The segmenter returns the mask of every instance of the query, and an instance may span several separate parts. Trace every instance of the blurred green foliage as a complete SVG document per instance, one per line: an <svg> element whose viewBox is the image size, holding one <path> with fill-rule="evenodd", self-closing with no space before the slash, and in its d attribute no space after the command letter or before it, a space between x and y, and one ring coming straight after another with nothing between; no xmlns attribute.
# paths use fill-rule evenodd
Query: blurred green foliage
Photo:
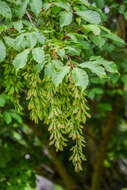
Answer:
<svg viewBox="0 0 127 190"><path fill-rule="evenodd" d="M48 1L36 0L0 0L0 89L0 190L24 190L35 189L36 183L36 179L35 174L42 175L56 183L68 189L73 189L73 184L78 189L90 187L98 148L101 142L101 135L106 125L107 117L112 114L113 110L117 108L117 114L113 117L117 123L114 122L115 128L112 133L112 137L108 143L107 152L107 156L104 160L104 174L102 182L102 189L108 189L104 185L108 182L110 185L110 190L116 190L117 183L124 187L124 177L121 177L121 168L113 167L120 164L120 160L125 159L127 154L127 118L126 114L127 110L127 49L126 47L127 37L126 33L127 29L127 1L101 0L91 1L91 4L86 0L71 1L59 0ZM82 171L75 174L72 164L74 165L76 171ZM61 186L56 186L56 190L62 190ZM55 153L53 146L57 151L60 150L63 152ZM82 162L87 159L87 163Z"/></svg>

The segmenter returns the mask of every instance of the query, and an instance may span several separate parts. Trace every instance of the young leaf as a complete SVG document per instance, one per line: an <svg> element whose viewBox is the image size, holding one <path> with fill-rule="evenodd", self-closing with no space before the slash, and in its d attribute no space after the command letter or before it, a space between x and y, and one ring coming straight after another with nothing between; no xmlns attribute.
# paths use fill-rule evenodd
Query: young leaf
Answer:
<svg viewBox="0 0 127 190"><path fill-rule="evenodd" d="M86 72L82 69L78 68L74 68L72 72L72 77L76 86L79 86L83 89L81 90L85 90L87 88L89 80L88 81L88 76Z"/></svg>
<svg viewBox="0 0 127 190"><path fill-rule="evenodd" d="M34 48L32 51L32 53L33 57L36 62L41 63L44 61L44 52L42 48L38 47L39 48Z"/></svg>
<svg viewBox="0 0 127 190"><path fill-rule="evenodd" d="M61 82L62 84L62 81L66 74L70 71L70 67L68 66L65 66L61 67L61 68L59 72L55 72L55 74L54 74L52 79L55 86L58 87Z"/></svg>
<svg viewBox="0 0 127 190"><path fill-rule="evenodd" d="M6 56L6 47L3 42L4 41L0 40L0 62L4 61L4 60Z"/></svg>
<svg viewBox="0 0 127 190"><path fill-rule="evenodd" d="M99 13L95 11L89 10L85 11L79 11L75 13L83 18L81 19L83 19L92 24L100 24L101 22L101 18Z"/></svg>
<svg viewBox="0 0 127 190"><path fill-rule="evenodd" d="M6 18L11 19L12 15L11 10L7 3L3 1L0 0L0 15L1 15Z"/></svg>
<svg viewBox="0 0 127 190"><path fill-rule="evenodd" d="M72 20L72 13L70 12L63 11L62 13L61 11L60 18L60 26L63 27L71 24Z"/></svg>
<svg viewBox="0 0 127 190"><path fill-rule="evenodd" d="M96 61L87 61L89 62L85 62L79 65L81 68L87 68L100 77L102 77L106 76L106 74L103 67L99 65Z"/></svg>
<svg viewBox="0 0 127 190"><path fill-rule="evenodd" d="M30 3L31 9L33 13L37 16L38 16L41 11L42 7L42 0L31 0Z"/></svg>
<svg viewBox="0 0 127 190"><path fill-rule="evenodd" d="M22 68L26 65L29 52L30 52L30 49L27 49L22 52L18 54L17 55L14 60L13 63L14 66L17 71L21 68Z"/></svg>

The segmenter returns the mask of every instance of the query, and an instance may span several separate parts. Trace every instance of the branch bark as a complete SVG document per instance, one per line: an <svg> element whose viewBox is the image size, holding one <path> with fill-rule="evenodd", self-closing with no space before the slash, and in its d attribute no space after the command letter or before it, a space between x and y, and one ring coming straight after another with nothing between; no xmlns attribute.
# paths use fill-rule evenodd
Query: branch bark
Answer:
<svg viewBox="0 0 127 190"><path fill-rule="evenodd" d="M107 150L109 141L114 130L114 129L116 126L118 119L118 118L116 110L111 110L113 111L109 112L107 117L106 124L102 132L102 136L98 150L97 154L96 159L95 165L92 178L92 182L91 189L89 190L100 190L102 177L104 165L104 161L106 158Z"/></svg>
<svg viewBox="0 0 127 190"><path fill-rule="evenodd" d="M119 15L117 19L117 30L119 37L120 37L124 40L125 40L126 43L127 41L127 31L126 33L127 29L127 20L124 20L126 19L122 16L124 15Z"/></svg>

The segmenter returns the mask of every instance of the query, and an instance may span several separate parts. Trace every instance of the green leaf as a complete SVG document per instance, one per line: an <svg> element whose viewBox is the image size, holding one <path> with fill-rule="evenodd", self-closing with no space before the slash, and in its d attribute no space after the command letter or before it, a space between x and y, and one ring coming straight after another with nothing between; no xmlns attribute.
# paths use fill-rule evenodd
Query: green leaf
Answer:
<svg viewBox="0 0 127 190"><path fill-rule="evenodd" d="M62 81L66 74L70 71L70 67L68 66L65 66L61 67L62 68L58 71L60 72L54 72L56 73L52 76L53 78L52 79L55 86L58 87L61 82L62 84Z"/></svg>
<svg viewBox="0 0 127 190"><path fill-rule="evenodd" d="M111 31L107 28L103 26L99 25L98 27L102 30L109 34L111 34Z"/></svg>
<svg viewBox="0 0 127 190"><path fill-rule="evenodd" d="M42 48L38 47L39 48L34 48L32 51L32 53L33 57L36 62L41 63L44 61L44 52Z"/></svg>
<svg viewBox="0 0 127 190"><path fill-rule="evenodd" d="M126 10L126 6L123 4L121 4L118 11L119 11L120 14L124 14L124 13Z"/></svg>
<svg viewBox="0 0 127 190"><path fill-rule="evenodd" d="M15 29L19 32L21 32L21 31L23 27L22 21L21 20L17 20L19 21L13 22L13 24Z"/></svg>
<svg viewBox="0 0 127 190"><path fill-rule="evenodd" d="M85 11L79 11L75 13L83 18L81 19L83 19L92 24L100 24L101 22L101 18L99 13L95 11L89 10Z"/></svg>
<svg viewBox="0 0 127 190"><path fill-rule="evenodd" d="M91 4L87 1L89 0L80 0L84 5L89 6Z"/></svg>
<svg viewBox="0 0 127 190"><path fill-rule="evenodd" d="M124 84L127 85L127 74L125 74L121 76L121 79Z"/></svg>
<svg viewBox="0 0 127 190"><path fill-rule="evenodd" d="M47 65L46 64L45 71L45 75L49 78L53 78L53 76L55 73L55 68L54 64L50 63Z"/></svg>
<svg viewBox="0 0 127 190"><path fill-rule="evenodd" d="M105 4L104 0L95 0L97 7L101 9L104 8L104 2Z"/></svg>
<svg viewBox="0 0 127 190"><path fill-rule="evenodd" d="M7 29L7 26L3 25L0 25L0 34L4 31L8 30Z"/></svg>
<svg viewBox="0 0 127 190"><path fill-rule="evenodd" d="M60 186L56 185L55 188L55 190L65 190Z"/></svg>
<svg viewBox="0 0 127 190"><path fill-rule="evenodd" d="M67 54L80 56L81 50L80 48L71 46L66 46L65 49L67 53Z"/></svg>
<svg viewBox="0 0 127 190"><path fill-rule="evenodd" d="M39 44L43 45L45 41L45 36L42 34L38 32L36 33L37 39Z"/></svg>
<svg viewBox="0 0 127 190"><path fill-rule="evenodd" d="M0 62L4 61L4 60L6 56L6 47L3 42L4 41L0 40Z"/></svg>
<svg viewBox="0 0 127 190"><path fill-rule="evenodd" d="M102 95L104 91L103 89L99 88L94 88L90 89L90 90L88 94L88 99L89 97L92 101L94 99L95 95Z"/></svg>
<svg viewBox="0 0 127 190"><path fill-rule="evenodd" d="M102 65L105 69L107 71L111 73L118 73L117 65L113 62L112 61L104 60L104 58L100 56L93 56L89 59L91 60L95 62L96 62L96 64Z"/></svg>
<svg viewBox="0 0 127 190"><path fill-rule="evenodd" d="M11 117L17 121L17 122L21 124L22 123L22 119L20 115L13 111L11 112L10 113Z"/></svg>
<svg viewBox="0 0 127 190"><path fill-rule="evenodd" d="M29 3L29 0L23 0L20 4L19 8L16 10L16 13L19 18L22 18L24 15L26 11L28 3Z"/></svg>
<svg viewBox="0 0 127 190"><path fill-rule="evenodd" d="M101 110L103 112L107 111L111 111L112 109L112 105L108 103L99 103L101 104L97 104L99 105L97 106L101 113Z"/></svg>
<svg viewBox="0 0 127 190"><path fill-rule="evenodd" d="M117 67L115 63L111 61L104 60L100 61L102 60L98 61L100 62L100 64L104 66L105 70L106 70L111 73L118 73L118 71Z"/></svg>
<svg viewBox="0 0 127 190"><path fill-rule="evenodd" d="M99 35L100 36L96 36L92 34L89 36L91 41L97 46L100 48L103 46L104 46L105 42L105 39L103 38Z"/></svg>
<svg viewBox="0 0 127 190"><path fill-rule="evenodd" d="M4 107L4 106L6 102L7 97L3 94L1 94L0 97L0 107Z"/></svg>
<svg viewBox="0 0 127 190"><path fill-rule="evenodd" d="M123 45L125 45L125 41L116 35L112 33L104 35L105 38L108 38L114 41L122 44Z"/></svg>
<svg viewBox="0 0 127 190"><path fill-rule="evenodd" d="M89 62L85 62L79 65L81 68L87 68L100 77L102 77L106 76L106 74L104 68L101 66L95 61L87 61Z"/></svg>
<svg viewBox="0 0 127 190"><path fill-rule="evenodd" d="M21 49L29 48L33 48L36 44L38 40L38 33L34 32L30 32L26 33L23 33L16 38L15 41L13 48L19 51L23 50Z"/></svg>
<svg viewBox="0 0 127 190"><path fill-rule="evenodd" d="M3 117L6 123L9 124L11 123L12 119L11 114L8 112L4 112Z"/></svg>
<svg viewBox="0 0 127 190"><path fill-rule="evenodd" d="M37 36L36 32L31 32L33 33L29 33L25 35L25 36L28 41L28 47L32 48L36 45L37 41Z"/></svg>
<svg viewBox="0 0 127 190"><path fill-rule="evenodd" d="M87 73L82 69L78 68L74 68L72 72L72 77L76 86L79 86L83 89L81 90L85 90L87 88L89 80L88 77Z"/></svg>
<svg viewBox="0 0 127 190"><path fill-rule="evenodd" d="M31 9L33 13L37 16L38 16L41 11L42 7L42 0L31 0L30 3Z"/></svg>
<svg viewBox="0 0 127 190"><path fill-rule="evenodd" d="M110 168L111 167L111 163L107 160L105 158L104 162L104 166L107 168Z"/></svg>
<svg viewBox="0 0 127 190"><path fill-rule="evenodd" d="M11 10L7 3L3 1L0 0L0 15L1 15L6 18L11 19L12 15Z"/></svg>
<svg viewBox="0 0 127 190"><path fill-rule="evenodd" d="M72 20L72 13L70 12L63 11L62 13L61 11L60 18L60 26L63 27L71 24Z"/></svg>
<svg viewBox="0 0 127 190"><path fill-rule="evenodd" d="M66 10L66 11L70 11L70 7L66 4L62 2L55 2L54 4L57 6L62 8Z"/></svg>
<svg viewBox="0 0 127 190"><path fill-rule="evenodd" d="M12 47L14 46L14 42L15 40L14 39L7 36L6 37L5 35L4 40L7 46Z"/></svg>
<svg viewBox="0 0 127 190"><path fill-rule="evenodd" d="M63 49L59 49L57 52L58 55L62 58L64 58L65 54L65 50Z"/></svg>
<svg viewBox="0 0 127 190"><path fill-rule="evenodd" d="M22 46L24 45L23 40L24 42L24 34L19 35L14 41L14 45L13 43L11 44L15 46L13 46L14 49L19 51L20 50L25 47Z"/></svg>
<svg viewBox="0 0 127 190"><path fill-rule="evenodd" d="M124 17L126 21L127 19L127 10L125 13L124 11Z"/></svg>
<svg viewBox="0 0 127 190"><path fill-rule="evenodd" d="M43 68L45 64L45 62L41 63L37 63L39 64L35 65L35 72L39 73Z"/></svg>
<svg viewBox="0 0 127 190"><path fill-rule="evenodd" d="M30 49L27 49L22 52L18 54L17 55L14 60L13 63L14 66L17 71L21 68L22 68L26 65L29 52L30 52Z"/></svg>
<svg viewBox="0 0 127 190"><path fill-rule="evenodd" d="M99 27L95 25L89 24L90 25L85 25L84 28L90 31L91 31L96 35L100 35L100 33L101 31Z"/></svg>
<svg viewBox="0 0 127 190"><path fill-rule="evenodd" d="M62 69L63 65L63 63L59 60L55 59L57 60L53 60L52 62L55 68L58 69Z"/></svg>
<svg viewBox="0 0 127 190"><path fill-rule="evenodd" d="M44 10L46 11L51 7L51 3L44 3L43 6Z"/></svg>

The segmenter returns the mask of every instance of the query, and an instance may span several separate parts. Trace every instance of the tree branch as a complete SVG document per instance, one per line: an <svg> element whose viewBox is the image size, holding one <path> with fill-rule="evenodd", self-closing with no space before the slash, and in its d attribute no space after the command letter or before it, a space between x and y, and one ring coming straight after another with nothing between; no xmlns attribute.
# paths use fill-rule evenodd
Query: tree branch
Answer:
<svg viewBox="0 0 127 190"><path fill-rule="evenodd" d="M26 14L30 21L33 26L35 27L35 25L30 14L29 14L28 10L26 10Z"/></svg>
<svg viewBox="0 0 127 190"><path fill-rule="evenodd" d="M106 157L108 145L110 139L118 120L118 112L117 114L115 107L113 111L112 109L112 111L108 113L107 117L106 124L102 132L102 136L100 144L98 150L97 154L96 159L94 170L92 178L92 181L91 190L100 190L101 184L102 176L104 165L104 161Z"/></svg>

